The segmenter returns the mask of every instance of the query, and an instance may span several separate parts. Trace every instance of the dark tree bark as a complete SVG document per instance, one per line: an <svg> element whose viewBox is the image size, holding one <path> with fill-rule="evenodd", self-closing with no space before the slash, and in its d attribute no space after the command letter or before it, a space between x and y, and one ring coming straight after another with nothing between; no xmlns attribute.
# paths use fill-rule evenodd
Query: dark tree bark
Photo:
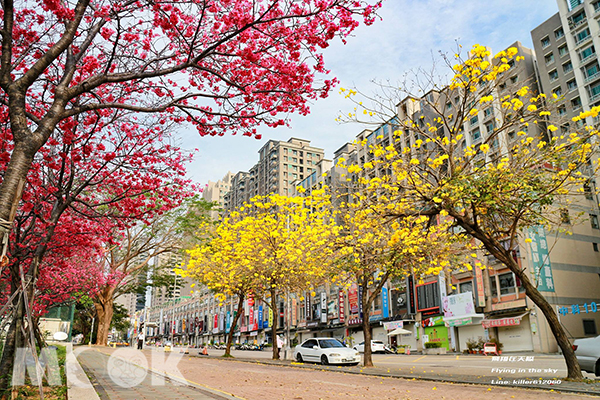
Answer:
<svg viewBox="0 0 600 400"><path fill-rule="evenodd" d="M238 302L237 311L235 315L227 337L226 350L224 356L229 358L231 355L231 349L233 338L234 332L242 312L243 308L243 304L245 296L242 294L238 294Z"/></svg>
<svg viewBox="0 0 600 400"><path fill-rule="evenodd" d="M477 224L470 221L458 214L453 215L458 225L466 230L468 234L477 239L482 243L486 250L499 260L515 274L520 280L525 290L526 294L540 309L544 315L556 340L558 345L562 351L568 370L567 379L579 381L584 379L580 367L571 344L563 328L553 307L540 292L537 288L531 281L526 271L520 268L517 262L512 256L511 249L506 249L501 242L485 233Z"/></svg>

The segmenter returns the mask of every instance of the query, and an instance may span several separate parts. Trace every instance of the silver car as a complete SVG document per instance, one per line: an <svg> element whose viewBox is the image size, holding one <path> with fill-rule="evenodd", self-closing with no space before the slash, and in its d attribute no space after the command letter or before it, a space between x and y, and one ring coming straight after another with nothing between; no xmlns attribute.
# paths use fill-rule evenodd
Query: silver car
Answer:
<svg viewBox="0 0 600 400"><path fill-rule="evenodd" d="M575 351L575 354L582 370L597 375L595 376L600 376L600 336L593 338L578 339L573 342L573 347Z"/></svg>
<svg viewBox="0 0 600 400"><path fill-rule="evenodd" d="M307 361L320 363L324 365L331 364L344 364L357 365L361 362L361 357L358 351L349 348L336 339L332 338L310 338L295 347L293 357L299 362L303 362Z"/></svg>

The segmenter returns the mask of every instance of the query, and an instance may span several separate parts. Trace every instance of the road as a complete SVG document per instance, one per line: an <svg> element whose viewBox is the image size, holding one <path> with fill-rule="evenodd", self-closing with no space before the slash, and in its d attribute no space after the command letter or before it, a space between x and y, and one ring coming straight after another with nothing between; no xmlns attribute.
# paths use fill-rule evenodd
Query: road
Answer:
<svg viewBox="0 0 600 400"><path fill-rule="evenodd" d="M494 379L500 376L508 378L530 378L561 379L565 377L567 373L566 365L562 356L558 355L527 353L510 353L503 356L515 358L505 361L496 361L492 356L474 355L426 355L373 354L373 362L377 367L420 375L425 374L459 376L469 377L478 376L486 376ZM271 359L272 355L271 351L250 351L232 350L232 355L239 359ZM224 350L211 349L208 354L219 356L224 355ZM598 379L594 375L584 372L584 377L593 380ZM191 354L196 354L198 350L190 349ZM154 350L163 351L159 348ZM532 361L525 361L532 358Z"/></svg>
<svg viewBox="0 0 600 400"><path fill-rule="evenodd" d="M567 395L548 391L521 389L488 385L469 385L424 381L416 379L403 379L363 375L358 367L328 367L338 372L311 369L301 365L290 364L286 366L234 361L216 358L171 355L156 351L146 350L138 353L149 360L148 364L157 372L166 372L193 386L207 390L212 390L212 395L229 393L239 398L250 400L281 399L299 400L340 399L478 399L535 399L554 400ZM424 366L444 361L435 356L405 356L403 363L414 363L413 367L406 365L407 370L413 369L414 376L428 370ZM141 394L127 399L171 399L176 395L152 397L152 379L146 378L137 390ZM107 358L109 354L115 353L115 349L100 348L82 354L78 357L85 368L90 358L101 356ZM166 366L171 356L177 357L177 371L169 370ZM110 396L110 385L115 386L108 379L104 379L101 384L108 386L102 390L109 394L108 399L125 398ZM397 361L383 356L377 356L380 363ZM469 367L478 368L476 362L482 362L474 359ZM586 395L569 395L573 398L589 397ZM386 371L385 367L379 366L378 371ZM553 363L557 361L551 359L543 361ZM431 368L447 368L446 365ZM464 362L459 355L459 363ZM430 357L431 361L422 363Z"/></svg>

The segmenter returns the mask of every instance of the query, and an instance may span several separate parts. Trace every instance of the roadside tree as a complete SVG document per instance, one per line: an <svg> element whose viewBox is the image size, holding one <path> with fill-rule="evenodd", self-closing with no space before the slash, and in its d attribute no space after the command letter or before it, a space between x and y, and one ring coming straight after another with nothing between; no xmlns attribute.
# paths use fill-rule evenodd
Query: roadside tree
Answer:
<svg viewBox="0 0 600 400"><path fill-rule="evenodd" d="M562 100L556 96L549 97L532 91L529 86L515 87L509 79L511 71L522 59L515 48L510 48L492 58L488 49L475 45L465 61L456 55L453 77L448 85L438 86L432 76L422 81L430 82L425 97L405 97L406 93L388 86L387 94L372 97L374 108L364 108L361 100L356 100L357 110L349 119L358 120L358 116L384 112L383 99L403 103L414 112L387 116L396 129L393 143L387 147L379 146L375 151L383 166L393 172L384 190L394 206L379 215L403 219L412 216L446 216L466 235L477 240L483 248L513 272L520 281L527 295L543 313L566 361L569 379L582 380L581 372L565 330L558 319L554 308L540 291L541 271L534 268L527 269L513 256L520 243L530 242L528 229L542 227L551 231L566 231L561 223L569 206L589 190L589 180L597 173L596 148L598 132L593 126L582 124L587 117L597 117L600 108L593 108L571 121L560 120L559 112L554 112ZM481 113L491 109L494 115L488 134L480 138L466 133L469 121ZM349 97L356 99L356 90Z"/></svg>
<svg viewBox="0 0 600 400"><path fill-rule="evenodd" d="M370 319L372 305L386 283L412 274L418 278L445 273L458 264L460 248L465 249L468 245L463 235L452 233L449 224L440 218L423 215L408 215L401 218L385 217L388 210L397 208L388 192L393 192L389 176L385 176L379 168L384 162L376 158L362 167L355 165L345 166L341 158L340 166L347 169L346 179L350 182L348 202L341 203L340 216L342 231L337 238L337 246L340 250L340 267L347 275L348 282L356 282L360 288L362 309L362 327L364 334L364 353L363 360L365 368L373 366L371 345L372 335ZM378 151L374 147L370 151Z"/></svg>

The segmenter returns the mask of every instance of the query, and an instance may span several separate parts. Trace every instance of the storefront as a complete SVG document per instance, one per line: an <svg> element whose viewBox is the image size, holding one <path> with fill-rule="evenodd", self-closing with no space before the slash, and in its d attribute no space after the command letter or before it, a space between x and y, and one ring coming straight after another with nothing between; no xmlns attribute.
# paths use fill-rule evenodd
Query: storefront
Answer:
<svg viewBox="0 0 600 400"><path fill-rule="evenodd" d="M421 324L423 333L421 335L422 346L424 347L426 342L439 342L448 350L450 350L450 345L448 329L445 325L445 323L442 316L435 316L437 317L428 318L424 319Z"/></svg>
<svg viewBox="0 0 600 400"><path fill-rule="evenodd" d="M520 313L522 314L504 316L492 319L486 319L482 321L482 326L487 329L494 332L494 334L503 345L503 352L511 352L534 351L533 340L528 313Z"/></svg>

